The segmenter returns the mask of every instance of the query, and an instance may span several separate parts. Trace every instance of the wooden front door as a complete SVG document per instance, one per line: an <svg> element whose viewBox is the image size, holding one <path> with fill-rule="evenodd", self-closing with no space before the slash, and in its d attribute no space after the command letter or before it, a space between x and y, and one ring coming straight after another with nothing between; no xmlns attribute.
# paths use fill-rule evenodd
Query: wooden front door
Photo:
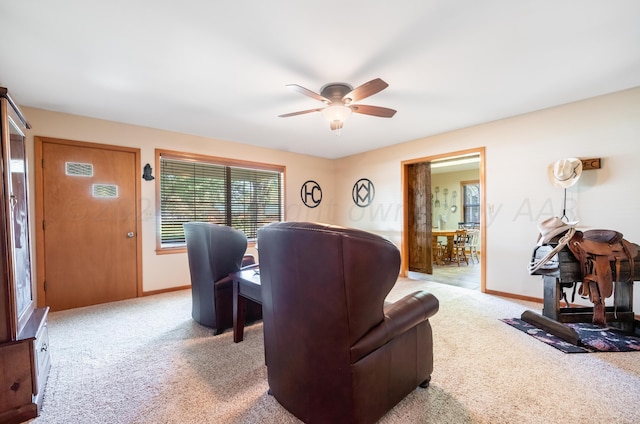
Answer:
<svg viewBox="0 0 640 424"><path fill-rule="evenodd" d="M137 218L139 207L139 150L129 148L36 137L36 162L41 168L36 177L37 214L38 238L38 270L39 304L45 303L54 311L132 298L139 296L140 274L139 222Z"/></svg>
<svg viewBox="0 0 640 424"><path fill-rule="evenodd" d="M431 195L431 171L429 162L412 164L408 166L407 172L408 198L407 196L408 218L408 257L409 255L408 268L411 271L432 274L433 270L432 228L431 224L432 220Z"/></svg>

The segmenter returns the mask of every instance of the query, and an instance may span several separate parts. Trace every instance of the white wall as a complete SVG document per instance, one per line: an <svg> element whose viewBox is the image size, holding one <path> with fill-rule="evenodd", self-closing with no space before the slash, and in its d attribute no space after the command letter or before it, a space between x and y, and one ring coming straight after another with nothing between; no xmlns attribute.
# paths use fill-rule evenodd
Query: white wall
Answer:
<svg viewBox="0 0 640 424"><path fill-rule="evenodd" d="M552 187L547 178L547 168L550 163L565 157L602 158L602 169L584 172L578 184L568 190L568 218L579 219L581 228L602 227L619 230L631 241L640 243L640 228L637 224L640 208L637 184L640 178L640 87L617 93L413 141L333 161L216 140L28 108L22 109L33 127L28 134L28 158L33 161L33 135L38 135L141 148L141 165L154 162L154 148L160 148L285 165L287 169L286 192L286 218L290 220L327 222L364 229L388 236L400 245L402 224L401 161L481 147L485 147L486 204L486 289L539 298L543 295L541 278L527 275L526 267L538 234L536 224L544 218L562 214L562 190ZM186 255L155 255L155 185L143 182L143 280L145 292L189 284ZM353 184L360 178L368 178L375 183L376 193L373 204L366 208L356 207L351 198ZM300 198L300 186L308 179L315 179L323 187L323 202L316 210L303 207ZM634 296L635 313L640 313L640 289ZM33 186L33 168L29 175Z"/></svg>
<svg viewBox="0 0 640 424"><path fill-rule="evenodd" d="M337 224L353 226L387 235L400 244L402 224L401 161L481 147L485 147L486 209L486 289L543 298L542 279L527 274L526 267L538 234L537 223L550 216L562 216L563 191L550 185L547 174L548 165L564 157L602 158L602 169L584 172L577 185L567 190L567 214L570 219L578 219L580 229L597 227L615 229L623 233L627 239L640 244L640 200L638 185L640 172L640 87L612 94L417 140L337 160L336 169ZM376 186L376 197L372 206L360 212L350 200L350 190L355 181L363 177L369 178ZM640 313L640 290L636 290L634 297L635 312Z"/></svg>
<svg viewBox="0 0 640 424"><path fill-rule="evenodd" d="M142 127L30 108L22 107L22 111L33 128L27 132L27 155L30 164L34 163L33 135L139 148L141 149L141 176L143 167L147 162L154 168L153 173L157 175L155 167L155 148L281 165L286 166L285 197L285 219L290 220L317 221L329 222L333 220L332 213L334 176L333 161L314 157L267 149ZM190 281L186 253L156 255L156 220L155 181L141 181L142 212L142 245L143 291L147 292L188 285ZM319 183L323 192L323 200L317 208L310 209L303 205L300 196L301 185L310 178ZM35 216L34 194L34 167L29 166L31 202L31 216ZM249 253L255 253L255 249L250 248ZM32 219L32 229L35 224Z"/></svg>

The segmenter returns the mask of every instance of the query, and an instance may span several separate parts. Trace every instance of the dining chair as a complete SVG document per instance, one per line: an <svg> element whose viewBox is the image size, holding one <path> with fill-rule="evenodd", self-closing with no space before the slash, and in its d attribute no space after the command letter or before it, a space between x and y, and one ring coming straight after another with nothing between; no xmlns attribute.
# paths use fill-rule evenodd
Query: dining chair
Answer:
<svg viewBox="0 0 640 424"><path fill-rule="evenodd" d="M473 262L474 257L479 262L478 249L480 238L480 229L467 230L467 250L469 257Z"/></svg>
<svg viewBox="0 0 640 424"><path fill-rule="evenodd" d="M468 259L466 254L467 242L467 230L460 229L455 231L454 241L453 248L452 260L457 262L459 267L462 260L468 265Z"/></svg>

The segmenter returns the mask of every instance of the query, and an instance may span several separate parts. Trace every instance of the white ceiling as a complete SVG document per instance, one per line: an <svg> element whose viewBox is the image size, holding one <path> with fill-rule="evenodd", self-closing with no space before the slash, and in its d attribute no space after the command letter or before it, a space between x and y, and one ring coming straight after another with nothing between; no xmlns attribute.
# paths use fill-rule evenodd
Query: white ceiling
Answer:
<svg viewBox="0 0 640 424"><path fill-rule="evenodd" d="M212 1L208 0L40 0L18 1L1 0L0 5L0 85L7 87L18 104L329 158L336 158L624 89L640 86L640 0L325 0L321 1L275 0ZM296 83L316 92L328 82L346 82L355 87L379 76L389 84L389 88L359 103L396 109L398 114L389 119L353 114L337 138L319 112L281 119L277 115L322 106L320 102L285 88L286 84Z"/></svg>

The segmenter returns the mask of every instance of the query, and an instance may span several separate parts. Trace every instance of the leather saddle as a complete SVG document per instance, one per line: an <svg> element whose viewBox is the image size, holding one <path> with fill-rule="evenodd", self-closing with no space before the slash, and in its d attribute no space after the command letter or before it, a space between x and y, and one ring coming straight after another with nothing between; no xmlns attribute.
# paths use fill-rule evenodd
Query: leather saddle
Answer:
<svg viewBox="0 0 640 424"><path fill-rule="evenodd" d="M589 297L590 301L594 304L593 324L606 326L605 299L613 294L614 281L620 281L620 265L622 261L629 261L630 276L626 281L633 281L634 259L638 253L636 247L624 238L620 232L613 230L590 230L586 231L576 231L568 244L569 248L580 263L583 280L579 290L581 296ZM615 280L613 273L615 268Z"/></svg>

